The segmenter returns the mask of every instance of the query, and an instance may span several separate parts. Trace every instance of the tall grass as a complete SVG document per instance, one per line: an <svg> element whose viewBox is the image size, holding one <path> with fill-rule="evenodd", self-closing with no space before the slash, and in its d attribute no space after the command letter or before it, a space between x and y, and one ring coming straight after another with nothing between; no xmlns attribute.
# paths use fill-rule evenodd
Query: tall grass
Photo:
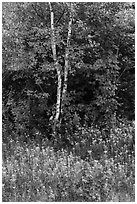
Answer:
<svg viewBox="0 0 137 204"><path fill-rule="evenodd" d="M108 202L112 201L116 202L123 201L131 202L135 201L135 191L134 187L135 183L135 161L134 148L131 149L129 143L129 138L133 137L133 130L132 134L126 126L127 131L124 130L125 126L122 130L120 129L113 133L108 141L104 141L95 136L97 133L95 130L94 134L95 138L91 138L96 140L89 145L90 149L87 148L87 156L82 159L85 149L81 146L81 153L77 154L78 144L75 145L75 151L69 152L63 149L55 151L53 147L49 146L34 144L30 145L20 144L22 143L11 140L9 145L3 143L3 202L30 202L41 201L50 202L48 201L69 202L73 201L78 202L87 201L94 202L92 201ZM99 158L95 158L95 151L97 153L101 151ZM120 143L123 134L125 134L124 141L126 142ZM82 133L86 135L87 129L86 131Z"/></svg>

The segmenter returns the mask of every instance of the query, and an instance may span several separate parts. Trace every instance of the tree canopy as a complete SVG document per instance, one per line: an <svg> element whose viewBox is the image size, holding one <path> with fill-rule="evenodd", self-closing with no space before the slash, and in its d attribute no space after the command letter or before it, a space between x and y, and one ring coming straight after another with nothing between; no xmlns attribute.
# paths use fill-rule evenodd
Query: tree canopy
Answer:
<svg viewBox="0 0 137 204"><path fill-rule="evenodd" d="M115 120L119 120L123 119L134 120L134 110L135 68L135 3L111 2L74 2L70 4L63 2L51 2L52 10L50 8L49 3L41 2L26 2L22 3L18 2L3 2L2 6L3 12L2 18L3 28L3 39L2 50L3 60L2 64L3 78L3 124L11 131L25 135L32 135L37 131L50 138L52 130L53 120L56 114L58 90L60 89L60 119L61 131L67 131L63 130L64 124L73 133L78 126L84 126L98 125L102 127L112 126ZM52 33L51 21L51 10L54 14L54 33ZM55 40L56 58L55 60L52 46L52 40ZM66 93L65 100L63 93L63 86ZM59 80L62 81L59 88Z"/></svg>

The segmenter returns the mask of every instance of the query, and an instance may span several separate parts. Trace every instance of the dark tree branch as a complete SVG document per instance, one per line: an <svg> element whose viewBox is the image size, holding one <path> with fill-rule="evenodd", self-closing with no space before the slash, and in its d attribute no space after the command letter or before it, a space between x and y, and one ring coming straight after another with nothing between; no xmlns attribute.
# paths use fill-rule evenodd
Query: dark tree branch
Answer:
<svg viewBox="0 0 137 204"><path fill-rule="evenodd" d="M55 25L57 25L63 16L65 12L66 8L65 10L65 7L62 13L58 19L55 23Z"/></svg>

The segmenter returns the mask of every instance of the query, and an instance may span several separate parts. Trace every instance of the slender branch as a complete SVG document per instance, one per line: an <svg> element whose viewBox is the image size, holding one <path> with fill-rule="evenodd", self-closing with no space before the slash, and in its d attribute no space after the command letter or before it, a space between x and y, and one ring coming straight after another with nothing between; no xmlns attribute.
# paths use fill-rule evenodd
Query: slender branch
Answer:
<svg viewBox="0 0 137 204"><path fill-rule="evenodd" d="M65 12L65 7L64 9L57 21L56 20L55 25L57 25L59 21L60 21L63 16Z"/></svg>
<svg viewBox="0 0 137 204"><path fill-rule="evenodd" d="M43 89L40 84L37 84L40 88L43 93L45 93Z"/></svg>
<svg viewBox="0 0 137 204"><path fill-rule="evenodd" d="M116 80L116 82L120 79L123 74L127 69L126 66L125 68L120 75Z"/></svg>
<svg viewBox="0 0 137 204"><path fill-rule="evenodd" d="M125 66L125 68L122 72L118 77L116 80L116 83L118 81L126 70L127 68ZM118 46L117 51L116 56L118 60L119 51L119 48ZM119 41L118 45L119 47L120 45L120 38L119 36Z"/></svg>

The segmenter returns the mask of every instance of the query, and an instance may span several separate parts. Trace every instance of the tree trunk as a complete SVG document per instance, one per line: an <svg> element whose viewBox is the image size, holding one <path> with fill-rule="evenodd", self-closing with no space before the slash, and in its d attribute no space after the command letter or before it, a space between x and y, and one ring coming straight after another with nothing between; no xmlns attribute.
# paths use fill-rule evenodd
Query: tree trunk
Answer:
<svg viewBox="0 0 137 204"><path fill-rule="evenodd" d="M63 113L63 110L66 99L67 87L68 76L69 64L69 55L70 45L70 41L72 29L72 19L73 21L72 10L73 10L72 3L67 3L70 4L70 15L68 28L67 43L65 51L65 59L64 74L64 81L62 93L62 98L61 109L61 113Z"/></svg>
<svg viewBox="0 0 137 204"><path fill-rule="evenodd" d="M51 3L49 2L50 11L51 17L51 44L53 56L55 69L56 69L58 78L57 93L56 111L55 117L54 119L53 132L55 132L57 121L58 123L60 115L61 103L61 87L62 83L61 72L61 66L58 62L56 51L56 41L55 36L54 21L54 14Z"/></svg>
<svg viewBox="0 0 137 204"><path fill-rule="evenodd" d="M116 110L115 110L112 116L112 125L113 131L115 129L116 125ZM116 56L115 68L115 72L117 71L116 69L118 65L118 61L119 51L120 37L119 40ZM115 74L114 81L115 86L117 86L116 72ZM114 91L114 98L116 101L116 88Z"/></svg>
<svg viewBox="0 0 137 204"><path fill-rule="evenodd" d="M61 66L58 62L56 50L56 40L55 36L54 19L54 14L51 3L49 2L50 11L51 17L51 44L53 56L55 69L56 69L58 78L57 93L56 111L55 117L54 118L53 133L56 133L56 127L58 122L59 124L60 114L63 113L63 110L66 99L67 87L68 76L69 62L69 56L70 42L72 27L72 17L73 19L72 12L72 3L66 3L69 4L70 14L69 22L68 27L67 43L65 51L65 58L64 75L64 81L63 88L61 91L62 85L62 78L61 73L62 71Z"/></svg>

